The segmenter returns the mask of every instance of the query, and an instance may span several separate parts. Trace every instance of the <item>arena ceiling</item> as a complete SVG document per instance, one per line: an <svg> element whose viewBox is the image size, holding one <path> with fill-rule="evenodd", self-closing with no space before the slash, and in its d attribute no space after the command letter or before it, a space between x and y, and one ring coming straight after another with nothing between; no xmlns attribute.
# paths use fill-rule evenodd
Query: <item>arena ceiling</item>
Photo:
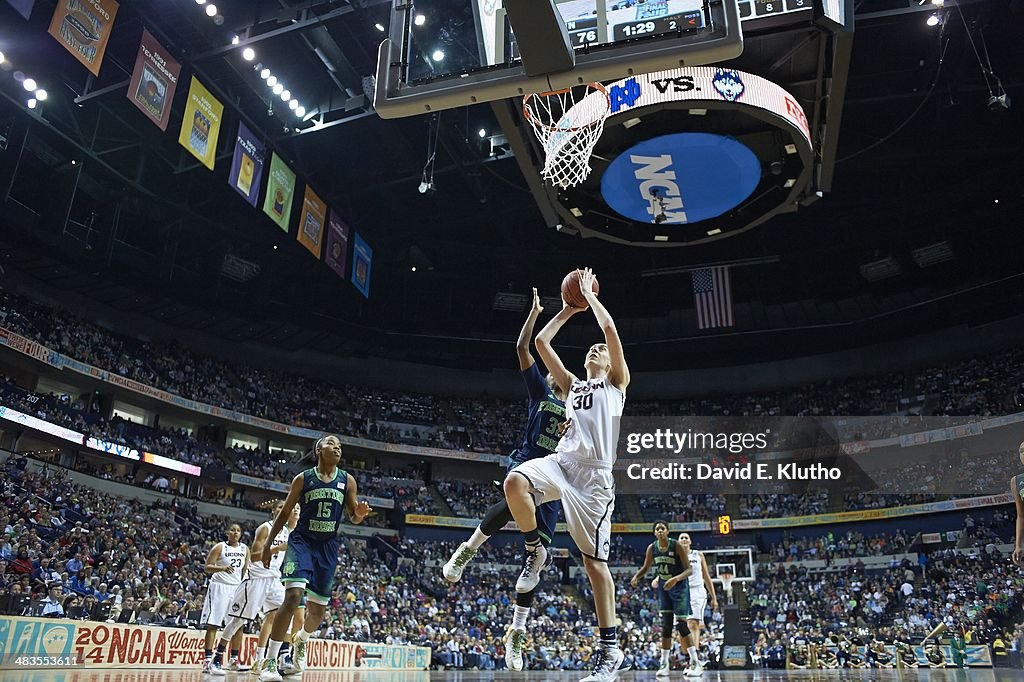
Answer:
<svg viewBox="0 0 1024 682"><path fill-rule="evenodd" d="M857 23L833 191L817 203L724 242L680 249L641 249L567 235L546 227L514 158L492 157L477 131L501 132L488 105L389 122L374 115L364 91L391 6L387 1L217 1L223 24L217 25L194 0L123 1L101 75L94 79L45 33L54 2L38 2L30 23L0 1L0 48L11 63L47 85L51 98L30 114L9 70L0 73L0 127L11 141L29 129L4 216L0 257L10 284L18 275L119 307L234 339L447 364L508 365L506 341L515 334L523 311L497 309L497 293L527 293L532 285L553 296L564 272L591 264L627 341L644 351L637 362L653 366L690 366L808 353L886 339L956 323L982 323L1021 311L1020 216L1023 205L1024 7L1020 1L988 0L938 7L905 0L864 0L856 5ZM268 141L374 247L372 294L367 301L227 187L227 159L211 173L186 155L176 142L180 100L166 134L149 123L123 95L144 26L162 42L228 106L226 136L240 119ZM739 325L725 334L696 333L687 266L738 261L752 263L733 270ZM267 65L316 116L300 123L265 86L255 65ZM225 254L258 265L259 273L244 283L221 276ZM432 130L437 134L435 192L418 192ZM873 262L899 271L894 277L869 282L861 267ZM1017 106L989 108L995 76ZM51 209L75 188L67 221ZM594 330L581 325L566 340L582 345ZM251 64L239 55L245 45L257 51ZM936 10L944 19L937 27L924 22ZM12 167L9 153L0 156L0 169ZM459 26L447 26L447 35L457 42Z"/></svg>

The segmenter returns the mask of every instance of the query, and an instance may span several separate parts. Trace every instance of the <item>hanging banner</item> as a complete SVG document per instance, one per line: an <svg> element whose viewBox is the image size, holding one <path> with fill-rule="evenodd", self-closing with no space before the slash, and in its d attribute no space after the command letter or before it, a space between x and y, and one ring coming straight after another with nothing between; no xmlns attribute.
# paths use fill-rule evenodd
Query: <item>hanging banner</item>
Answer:
<svg viewBox="0 0 1024 682"><path fill-rule="evenodd" d="M135 65L127 94L128 98L162 130L166 132L176 87L182 66L172 58L158 41L144 29Z"/></svg>
<svg viewBox="0 0 1024 682"><path fill-rule="evenodd" d="M353 253L351 281L364 297L369 298L372 260L372 250L359 233L355 233L355 237Z"/></svg>
<svg viewBox="0 0 1024 682"><path fill-rule="evenodd" d="M115 0L59 0L48 29L49 34L59 42L94 75L98 76L110 34L119 6Z"/></svg>
<svg viewBox="0 0 1024 682"><path fill-rule="evenodd" d="M253 207L257 206L262 177L265 155L265 147L242 121L239 125L231 170L228 179L229 185L245 198Z"/></svg>
<svg viewBox="0 0 1024 682"><path fill-rule="evenodd" d="M347 262L349 231L348 225L342 221L336 212L332 209L329 214L326 243L326 248L324 254L324 261L338 276L344 279L347 273Z"/></svg>
<svg viewBox="0 0 1024 682"><path fill-rule="evenodd" d="M193 75L191 82L178 142L194 155L208 169L213 170L215 161L217 142L223 114L223 106Z"/></svg>
<svg viewBox="0 0 1024 682"><path fill-rule="evenodd" d="M320 258L326 211L325 204L308 184L305 189L302 212L300 218L297 234L297 240L311 252L316 258Z"/></svg>
<svg viewBox="0 0 1024 682"><path fill-rule="evenodd" d="M272 153L267 191L263 207L264 212L283 230L287 233L289 229L290 214L295 188L296 176L285 163L276 153Z"/></svg>

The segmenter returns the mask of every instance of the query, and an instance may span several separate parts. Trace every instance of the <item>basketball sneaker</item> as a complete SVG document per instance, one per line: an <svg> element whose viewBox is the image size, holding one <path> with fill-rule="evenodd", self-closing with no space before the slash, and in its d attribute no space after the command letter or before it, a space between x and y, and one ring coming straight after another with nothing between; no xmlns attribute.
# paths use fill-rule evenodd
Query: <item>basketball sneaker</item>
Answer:
<svg viewBox="0 0 1024 682"><path fill-rule="evenodd" d="M447 563L443 566L442 571L444 577L448 582L456 583L460 580L464 569L477 553L477 550L473 548L467 543L463 542L455 551Z"/></svg>
<svg viewBox="0 0 1024 682"><path fill-rule="evenodd" d="M253 659L252 667L249 671L251 675L258 676L261 674L262 670L263 659L257 657Z"/></svg>
<svg viewBox="0 0 1024 682"><path fill-rule="evenodd" d="M204 660L202 668L202 674L212 674L212 659L208 658Z"/></svg>
<svg viewBox="0 0 1024 682"><path fill-rule="evenodd" d="M546 565L548 557L548 553L546 549L542 544L538 544L537 548L531 552L528 548L526 552L525 551L522 571L516 583L516 591L519 593L527 593L535 589L539 583L541 573Z"/></svg>
<svg viewBox="0 0 1024 682"><path fill-rule="evenodd" d="M671 672L671 663L668 661L663 661L661 665L656 673L656 678L669 677Z"/></svg>
<svg viewBox="0 0 1024 682"><path fill-rule="evenodd" d="M307 642L298 638L298 632L292 638L292 658L297 671L301 673L305 670L306 664L306 648Z"/></svg>
<svg viewBox="0 0 1024 682"><path fill-rule="evenodd" d="M226 671L218 660L215 659L211 661L209 673L215 676L226 676Z"/></svg>
<svg viewBox="0 0 1024 682"><path fill-rule="evenodd" d="M233 659L230 666L229 670L233 672L247 672L251 670L251 666L249 665L240 663L237 659Z"/></svg>
<svg viewBox="0 0 1024 682"><path fill-rule="evenodd" d="M526 633L525 628L510 627L507 631L504 640L506 665L509 670L520 671L524 669L524 649L526 641Z"/></svg>
<svg viewBox="0 0 1024 682"><path fill-rule="evenodd" d="M686 677L692 677L696 678L702 676L704 671L703 667L697 661L696 665L690 665L684 673Z"/></svg>
<svg viewBox="0 0 1024 682"><path fill-rule="evenodd" d="M278 669L277 660L273 657L268 657L264 662L259 677L260 682L283 682L283 678Z"/></svg>
<svg viewBox="0 0 1024 682"><path fill-rule="evenodd" d="M291 652L283 654L278 667L282 675L289 675L300 674L301 672L295 664L292 657Z"/></svg>
<svg viewBox="0 0 1024 682"><path fill-rule="evenodd" d="M624 652L618 647L612 649L602 647L598 648L591 661L594 665L593 672L588 676L579 682L608 682L617 679L622 664L625 658ZM630 665L624 668L629 669Z"/></svg>

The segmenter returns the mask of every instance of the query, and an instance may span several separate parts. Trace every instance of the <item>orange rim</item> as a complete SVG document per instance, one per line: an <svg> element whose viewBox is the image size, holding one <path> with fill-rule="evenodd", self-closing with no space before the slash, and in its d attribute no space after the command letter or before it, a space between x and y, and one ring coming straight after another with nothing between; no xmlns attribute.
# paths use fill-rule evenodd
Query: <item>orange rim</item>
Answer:
<svg viewBox="0 0 1024 682"><path fill-rule="evenodd" d="M563 132L573 132L590 127L597 123L602 119L596 119L579 126L570 128L561 128L555 125L547 124L537 120L533 117L529 104L530 98L550 97L564 94L572 91L572 88L564 88L562 89L539 93L533 93L525 95L523 101L523 113L525 118L532 124L541 128ZM606 87L602 84L597 82L592 82L585 85L589 88L600 92L604 95L605 105L605 111L610 111L610 97ZM575 106L584 100L586 96L579 101L573 104Z"/></svg>

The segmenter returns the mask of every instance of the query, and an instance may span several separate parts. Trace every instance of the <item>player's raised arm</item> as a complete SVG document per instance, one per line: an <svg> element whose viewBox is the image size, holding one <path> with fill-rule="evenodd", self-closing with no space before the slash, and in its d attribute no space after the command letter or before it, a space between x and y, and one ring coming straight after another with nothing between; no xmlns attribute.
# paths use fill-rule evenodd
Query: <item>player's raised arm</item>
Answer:
<svg viewBox="0 0 1024 682"><path fill-rule="evenodd" d="M233 572L232 566L221 566L217 565L217 561L219 561L224 543L219 541L209 552L205 563L204 570L207 574L212 574L220 572Z"/></svg>
<svg viewBox="0 0 1024 682"><path fill-rule="evenodd" d="M287 496L281 509L275 518L271 529L268 533L268 538L276 538L286 524L292 510L300 500L304 484L304 473L299 473L293 479ZM271 543L265 542L258 559L268 569L273 553L270 549Z"/></svg>
<svg viewBox="0 0 1024 682"><path fill-rule="evenodd" d="M551 344L556 334L569 318L583 310L568 304L563 297L563 308L544 326L535 339L535 345L544 364L553 377L557 385L562 391L567 393L571 387L574 375L568 371L553 348Z"/></svg>
<svg viewBox="0 0 1024 682"><path fill-rule="evenodd" d="M1016 512L1017 516L1016 521L1015 546L1012 556L1013 563L1019 566L1024 566L1024 501L1018 491L1016 484L1017 476L1013 476L1010 481L1011 495L1015 502Z"/></svg>
<svg viewBox="0 0 1024 682"><path fill-rule="evenodd" d="M614 320L593 291L593 285L596 279L593 272L590 268L585 268L580 275L580 281L581 291L603 332L611 361L611 366L608 376L610 382L624 393L630 381L630 373L624 357L624 353Z"/></svg>
<svg viewBox="0 0 1024 682"><path fill-rule="evenodd" d="M638 570L630 580L630 584L634 587L636 587L640 579L644 577L653 564L653 548L649 545L646 552L644 563Z"/></svg>
<svg viewBox="0 0 1024 682"><path fill-rule="evenodd" d="M351 474L347 474L346 499L345 506L351 520L356 524L360 524L372 509L368 503L364 500L357 500L357 484L354 478Z"/></svg>
<svg viewBox="0 0 1024 682"><path fill-rule="evenodd" d="M532 305L527 318L520 332L516 345L516 349L521 371L529 369L536 362L529 350L529 345L535 325L540 313L543 312L543 308L540 304L540 299L536 286L532 290L533 300Z"/></svg>

